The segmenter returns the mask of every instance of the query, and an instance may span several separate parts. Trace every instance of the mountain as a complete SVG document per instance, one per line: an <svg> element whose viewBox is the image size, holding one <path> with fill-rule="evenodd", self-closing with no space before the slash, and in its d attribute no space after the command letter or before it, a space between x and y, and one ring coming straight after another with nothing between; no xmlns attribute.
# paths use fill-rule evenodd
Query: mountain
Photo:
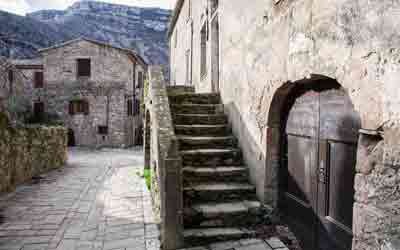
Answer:
<svg viewBox="0 0 400 250"><path fill-rule="evenodd" d="M94 1L81 1L75 3L65 10L43 10L27 14L26 17L11 14L6 12L0 11L0 55L15 58L30 58L37 57L37 49L51 46L55 44L80 37L84 37L105 42L121 47L134 49L143 56L145 60L152 64L168 64L168 46L166 34L167 34L168 24L171 11L157 8L143 8L112 4Z"/></svg>

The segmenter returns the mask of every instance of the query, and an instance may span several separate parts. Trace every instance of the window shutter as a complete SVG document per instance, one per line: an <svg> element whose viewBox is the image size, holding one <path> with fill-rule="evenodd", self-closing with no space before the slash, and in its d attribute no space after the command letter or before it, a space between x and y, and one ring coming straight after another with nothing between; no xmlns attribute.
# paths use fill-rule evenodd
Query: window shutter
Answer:
<svg viewBox="0 0 400 250"><path fill-rule="evenodd" d="M75 102L71 101L69 103L69 113L70 115L74 115L74 103Z"/></svg>
<svg viewBox="0 0 400 250"><path fill-rule="evenodd" d="M87 101L83 101L82 105L83 103L83 111L85 115L89 115L89 102Z"/></svg>
<svg viewBox="0 0 400 250"><path fill-rule="evenodd" d="M90 59L78 59L77 61L78 67L77 71L78 75L78 77L90 77L91 75L91 63Z"/></svg>
<svg viewBox="0 0 400 250"><path fill-rule="evenodd" d="M11 84L14 80L14 74L13 70L9 70L8 73L8 79Z"/></svg>
<svg viewBox="0 0 400 250"><path fill-rule="evenodd" d="M43 88L43 72L35 72L35 83L34 87L37 88Z"/></svg>

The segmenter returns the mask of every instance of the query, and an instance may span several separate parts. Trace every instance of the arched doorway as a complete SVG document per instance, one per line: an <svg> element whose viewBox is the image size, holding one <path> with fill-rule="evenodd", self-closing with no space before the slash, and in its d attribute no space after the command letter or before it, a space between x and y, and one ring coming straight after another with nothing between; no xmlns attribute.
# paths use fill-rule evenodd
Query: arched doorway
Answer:
<svg viewBox="0 0 400 250"><path fill-rule="evenodd" d="M327 250L350 250L352 242L352 216L354 197L354 182L357 148L358 134L361 124L359 116L355 110L346 92L335 80L315 75L315 79L305 80L285 85L274 103L279 105L280 114L272 117L270 126L276 125L271 131L279 134L277 151L279 160L278 166L279 186L278 205L295 234L299 237L304 249Z"/></svg>
<svg viewBox="0 0 400 250"><path fill-rule="evenodd" d="M68 147L72 147L76 146L74 131L72 129L68 129Z"/></svg>

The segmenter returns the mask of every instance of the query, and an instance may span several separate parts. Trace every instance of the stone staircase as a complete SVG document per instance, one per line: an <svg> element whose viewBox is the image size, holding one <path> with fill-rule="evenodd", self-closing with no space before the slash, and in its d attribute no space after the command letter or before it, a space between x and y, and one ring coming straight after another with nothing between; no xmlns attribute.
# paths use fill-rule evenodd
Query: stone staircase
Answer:
<svg viewBox="0 0 400 250"><path fill-rule="evenodd" d="M237 140L232 134L227 118L224 113L219 94L195 94L191 87L174 87L169 89L169 99L176 132L180 143L180 152L183 160L184 204L184 237L186 246L197 246L216 242L254 237L255 232L248 228L252 225L257 221L261 205L257 200L255 187L249 184L248 170L243 161L241 151L238 147Z"/></svg>

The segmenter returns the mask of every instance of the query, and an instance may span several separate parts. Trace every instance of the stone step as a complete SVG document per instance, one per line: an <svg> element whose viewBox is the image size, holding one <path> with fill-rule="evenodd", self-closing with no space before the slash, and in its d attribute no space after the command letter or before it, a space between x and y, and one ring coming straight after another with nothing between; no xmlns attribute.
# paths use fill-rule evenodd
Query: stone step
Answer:
<svg viewBox="0 0 400 250"><path fill-rule="evenodd" d="M257 201L251 201L243 200L245 201L229 202L216 202L195 204L184 209L184 226L187 228L212 227L234 227L241 226L245 227L257 223L258 217L260 213L261 203Z"/></svg>
<svg viewBox="0 0 400 250"><path fill-rule="evenodd" d="M187 94L170 95L169 98L169 102L172 104L221 104L221 102L220 95L216 93L211 93L189 94L185 93Z"/></svg>
<svg viewBox="0 0 400 250"><path fill-rule="evenodd" d="M240 150L235 148L221 149L210 149L206 149L184 150L179 152L182 157L184 166L223 166L227 165L238 166L242 164L242 155Z"/></svg>
<svg viewBox="0 0 400 250"><path fill-rule="evenodd" d="M223 181L232 182L248 182L248 168L241 166L230 166L206 167L195 167L187 166L183 168L184 182L195 183L210 182L208 181L217 182L225 182Z"/></svg>
<svg viewBox="0 0 400 250"><path fill-rule="evenodd" d="M178 85L180 86L168 86L167 88L167 92L168 96L172 95L187 94L191 94L195 93L195 88L191 86Z"/></svg>
<svg viewBox="0 0 400 250"><path fill-rule="evenodd" d="M170 104L171 108L173 114L223 114L223 105L221 104L186 104L182 105L174 104Z"/></svg>
<svg viewBox="0 0 400 250"><path fill-rule="evenodd" d="M230 127L226 124L222 125L175 125L175 131L177 135L202 136L226 136L231 135L231 131Z"/></svg>
<svg viewBox="0 0 400 250"><path fill-rule="evenodd" d="M219 125L228 123L228 121L227 117L223 114L213 114L215 115L207 114L176 114L174 115L173 116L174 124L179 125L191 125L195 124L200 125Z"/></svg>
<svg viewBox="0 0 400 250"><path fill-rule="evenodd" d="M199 202L203 201L212 202L214 201L219 202L245 200L253 200L257 199L256 195L256 191L255 187L251 185L246 183L234 182L208 182L204 183L200 183L192 184L184 187L184 196L185 204L191 204L194 202Z"/></svg>
<svg viewBox="0 0 400 250"><path fill-rule="evenodd" d="M194 149L216 148L225 148L227 147L232 148L237 146L237 142L234 136L224 136L220 137L216 136L212 137L202 136L178 136L179 141L181 150Z"/></svg>
<svg viewBox="0 0 400 250"><path fill-rule="evenodd" d="M188 229L184 230L184 239L186 247L198 246L210 244L216 242L220 242L234 240L238 240L242 239L251 238L255 236L256 232L251 230L234 227L230 228L208 228L192 229Z"/></svg>

